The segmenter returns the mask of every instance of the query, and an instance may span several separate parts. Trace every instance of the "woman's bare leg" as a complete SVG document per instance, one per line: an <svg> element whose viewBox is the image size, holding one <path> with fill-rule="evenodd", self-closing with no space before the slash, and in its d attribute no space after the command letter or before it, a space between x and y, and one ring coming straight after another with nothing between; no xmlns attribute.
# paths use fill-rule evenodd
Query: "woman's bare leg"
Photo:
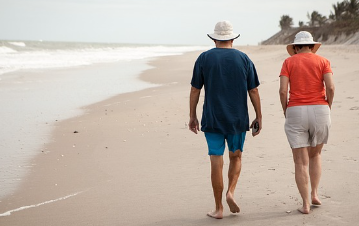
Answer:
<svg viewBox="0 0 359 226"><path fill-rule="evenodd" d="M311 184L311 192L312 204L317 205L321 205L321 202L318 196L318 188L321 176L322 167L321 166L321 151L323 147L323 143L314 147L310 147L308 153L309 151L309 172Z"/></svg>
<svg viewBox="0 0 359 226"><path fill-rule="evenodd" d="M306 148L298 148L292 149L293 157L295 165L295 178L298 189L303 201L303 205L302 208L297 209L302 213L307 215L310 211L309 186L309 174L308 170L309 162L308 148L304 147Z"/></svg>

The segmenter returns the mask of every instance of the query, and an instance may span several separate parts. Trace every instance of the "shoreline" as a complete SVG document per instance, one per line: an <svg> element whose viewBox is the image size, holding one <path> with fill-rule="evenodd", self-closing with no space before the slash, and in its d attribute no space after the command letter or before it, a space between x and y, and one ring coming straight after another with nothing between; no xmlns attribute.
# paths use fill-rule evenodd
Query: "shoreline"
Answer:
<svg viewBox="0 0 359 226"><path fill-rule="evenodd" d="M168 77L161 80L161 78L165 72L156 73L155 79L151 78L153 76L147 76L147 72L154 70L153 62L156 62L158 58L165 58L178 57L182 58L183 54L182 55L167 56L161 57L154 57L146 61L147 69L138 74L138 79L154 86L149 88L118 94L95 103L81 107L77 110L81 113L69 118L54 121L53 125L49 125L52 129L48 141L44 145L40 145L37 151L32 158L27 161L25 165L29 165L33 166L28 172L25 173L25 177L21 179L21 184L12 192L4 197L0 202L0 204L5 202L10 199L14 198L16 199L18 193L26 193L28 188L31 187L37 187L35 182L31 182L33 177L41 177L36 179L40 185L42 184L41 179L42 180L40 172L49 167L48 159L53 158L60 162L62 156L63 157L68 155L64 153L69 153L77 147L75 141L74 143L64 147L63 151L59 151L62 153L56 153L63 148L57 146L57 140L62 140L64 136L78 135L84 131L77 127L72 130L66 130L66 132L57 132L61 127L69 128L68 124L73 124L76 120L84 117L89 114L93 113L94 109L102 108L103 106L116 105L120 103L127 105L127 103L132 101L133 98L145 100L152 97L146 94L152 92L156 92L157 89L164 89L168 90L170 86L178 84L177 79ZM56 187L60 184L55 182L51 186L44 188L44 192L54 186ZM1 213L5 216L13 211L16 212L17 208ZM71 70L81 71L81 68L77 67ZM98 65L91 65L89 69L98 67ZM59 69L62 71L67 71L72 69ZM105 110L104 115L108 114L107 110ZM24 205L23 207L33 206L32 205ZM80 132L74 135L74 131ZM105 63L100 65L106 67ZM183 53L186 54L190 54L193 52ZM113 104L112 100L117 100ZM43 168L41 169L32 169L32 168ZM113 65L113 63L109 63L108 65ZM0 216L0 223L2 216ZM119 98L121 101L117 101ZM103 147L107 149L108 147ZM38 166L43 164L43 166Z"/></svg>
<svg viewBox="0 0 359 226"><path fill-rule="evenodd" d="M213 207L208 157L205 140L202 135L194 135L184 126L188 121L188 106L191 74L195 60L200 52L191 52L176 56L159 57L148 62L155 67L141 73L140 78L146 81L154 81L165 85L135 92L122 94L86 107L85 114L56 123L51 143L47 144L48 153L39 155L31 161L35 165L18 190L0 202L0 214L23 207L30 207L0 218L0 225L88 225L205 225L219 224L204 215ZM255 62L261 83L259 87L261 93L264 128L259 138L246 137L242 171L237 188L237 196L242 212L237 215L231 215L225 206L225 217L220 224L262 225L267 224L283 225L304 224L353 224L359 220L355 211L356 201L359 195L355 193L358 183L355 179L359 173L357 163L359 156L356 145L359 140L357 128L350 119L358 117L359 96L355 84L358 80L356 73L359 69L356 65L359 49L323 46L317 53L326 57L332 62L337 90L332 113L333 126L330 139L323 152L323 175L319 193L324 205L305 217L295 212L300 200L293 176L294 169L290 150L284 134L283 122L278 94L278 75L282 61L287 57L284 46L258 46L253 47L239 47ZM199 116L203 99L202 93L198 110ZM225 171L228 167L228 160L225 156ZM251 119L254 110L249 106ZM342 127L351 129L343 132ZM337 149L346 151L339 153Z"/></svg>
<svg viewBox="0 0 359 226"><path fill-rule="evenodd" d="M67 119L84 114L83 108L90 104L98 102L109 98L118 95L119 91L126 92L140 90L144 88L156 86L156 84L151 84L143 81L139 78L139 74L151 67L147 64L148 60L136 60L130 62L100 63L92 65L69 68L45 69L37 69L12 72L4 75L0 85L1 91L1 96L0 100L3 110L1 114L3 120L1 124L2 129L0 135L2 154L0 161L1 184L4 183L0 196L0 200L7 193L11 193L12 188L17 185L27 173L27 169L34 166L28 163L28 160L36 156L39 151L46 152L43 146L52 140L51 134L58 122ZM106 79L102 78L101 74L106 74Z"/></svg>

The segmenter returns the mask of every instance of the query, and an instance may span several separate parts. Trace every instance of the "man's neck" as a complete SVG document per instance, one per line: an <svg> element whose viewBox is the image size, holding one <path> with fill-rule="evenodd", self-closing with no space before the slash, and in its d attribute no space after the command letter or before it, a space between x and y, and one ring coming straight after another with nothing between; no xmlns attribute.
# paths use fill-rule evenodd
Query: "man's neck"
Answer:
<svg viewBox="0 0 359 226"><path fill-rule="evenodd" d="M230 41L215 41L216 48L232 48L233 44L233 40L228 40Z"/></svg>

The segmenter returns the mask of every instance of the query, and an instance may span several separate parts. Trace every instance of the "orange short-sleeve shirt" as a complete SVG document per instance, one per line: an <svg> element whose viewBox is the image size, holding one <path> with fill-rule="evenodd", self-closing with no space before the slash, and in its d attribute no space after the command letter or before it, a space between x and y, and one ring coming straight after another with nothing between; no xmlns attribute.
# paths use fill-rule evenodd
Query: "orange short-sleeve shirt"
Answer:
<svg viewBox="0 0 359 226"><path fill-rule="evenodd" d="M290 94L289 98L288 107L306 105L327 105L324 83L324 74L328 73L332 73L329 61L325 58L320 56L313 53L300 53L292 56L286 59L283 64L281 71L280 76L285 76L289 78L289 87L290 85L289 94Z"/></svg>

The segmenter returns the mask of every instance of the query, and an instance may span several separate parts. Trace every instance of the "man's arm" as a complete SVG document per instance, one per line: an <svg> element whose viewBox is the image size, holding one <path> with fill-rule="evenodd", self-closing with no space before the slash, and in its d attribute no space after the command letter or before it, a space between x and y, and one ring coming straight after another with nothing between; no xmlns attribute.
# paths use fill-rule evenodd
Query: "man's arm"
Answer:
<svg viewBox="0 0 359 226"><path fill-rule="evenodd" d="M256 88L249 90L248 93L253 106L256 114L256 118L252 123L250 127L252 128L256 120L259 124L259 129L256 133L252 134L254 136L258 135L260 132L262 128L262 117L261 108L260 97L258 89L259 88Z"/></svg>
<svg viewBox="0 0 359 226"><path fill-rule="evenodd" d="M199 131L199 123L197 117L196 110L200 95L201 90L196 88L192 86L191 88L190 95L190 113L189 128L191 131L197 134L197 131Z"/></svg>
<svg viewBox="0 0 359 226"><path fill-rule="evenodd" d="M280 76L280 86L279 90L280 100L282 107L284 115L286 115L286 111L288 102L288 92L289 78L285 76Z"/></svg>
<svg viewBox="0 0 359 226"><path fill-rule="evenodd" d="M326 96L328 104L330 108L330 110L333 102L334 95L335 89L335 88L332 76L332 73L328 73L324 74L324 80L326 91Z"/></svg>

